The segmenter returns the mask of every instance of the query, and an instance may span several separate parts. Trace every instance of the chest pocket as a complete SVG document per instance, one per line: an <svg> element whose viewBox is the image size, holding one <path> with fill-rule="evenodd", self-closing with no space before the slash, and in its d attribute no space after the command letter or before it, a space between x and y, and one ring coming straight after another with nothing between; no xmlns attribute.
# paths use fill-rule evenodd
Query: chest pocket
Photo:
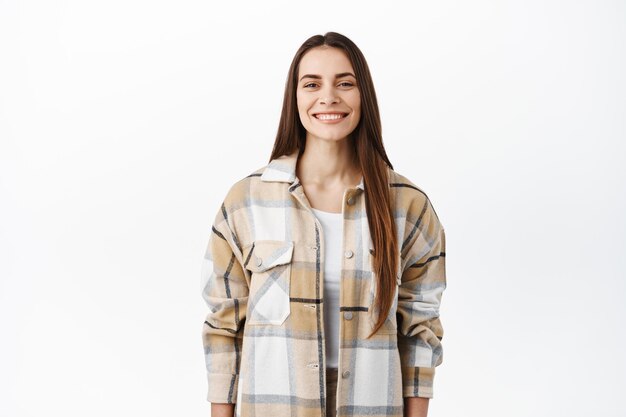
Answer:
<svg viewBox="0 0 626 417"><path fill-rule="evenodd" d="M251 281L249 291L248 308L246 322L251 325L282 325L290 313L290 284L293 250L293 242L289 241L267 240L258 240L244 248L244 259L247 259L246 267L251 273Z"/></svg>

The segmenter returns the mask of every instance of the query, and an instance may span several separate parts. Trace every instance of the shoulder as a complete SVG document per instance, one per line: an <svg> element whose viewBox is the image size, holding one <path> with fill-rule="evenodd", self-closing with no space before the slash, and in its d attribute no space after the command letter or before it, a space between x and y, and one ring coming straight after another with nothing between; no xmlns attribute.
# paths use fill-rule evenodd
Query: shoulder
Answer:
<svg viewBox="0 0 626 417"><path fill-rule="evenodd" d="M433 203L426 190L422 186L417 184L404 175L389 168L389 183L392 200L395 204L396 211L403 212L408 221L415 222L417 219L432 220L439 222L439 218L434 208Z"/></svg>
<svg viewBox="0 0 626 417"><path fill-rule="evenodd" d="M407 177L389 168L389 184L392 192L400 195L406 198L415 198L423 200L427 200L428 196L423 188L417 185Z"/></svg>
<svg viewBox="0 0 626 417"><path fill-rule="evenodd" d="M244 206L249 202L251 190L257 188L260 183L262 182L260 178L264 171L267 165L254 169L247 175L237 180L230 185L223 199L223 204L228 211L232 211Z"/></svg>
<svg viewBox="0 0 626 417"><path fill-rule="evenodd" d="M253 184L260 181L260 177L265 167L255 169L247 175L231 184L227 190L214 214L213 226L214 230L219 232L223 235L233 239L233 246L238 247L241 251L241 238L245 237L246 227L241 228L240 225L246 225L247 209L251 204L250 189L253 188Z"/></svg>

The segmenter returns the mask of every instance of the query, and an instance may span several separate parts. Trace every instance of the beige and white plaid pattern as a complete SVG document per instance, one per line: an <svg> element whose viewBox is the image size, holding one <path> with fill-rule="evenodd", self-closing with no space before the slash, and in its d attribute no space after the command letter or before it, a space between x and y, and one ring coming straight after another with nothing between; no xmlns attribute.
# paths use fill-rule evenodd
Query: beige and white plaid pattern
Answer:
<svg viewBox="0 0 626 417"><path fill-rule="evenodd" d="M275 159L234 184L228 192L215 218L203 262L201 292L209 310L201 327L208 381L207 401L218 403L236 403L235 415L239 417L322 417L326 415L326 393L323 281L323 232L295 173L298 152ZM372 308L376 289L376 276L372 273L373 256L364 196L364 183L345 190L342 203L344 224L342 269L340 293L340 345L336 399L337 416L364 417L403 417L403 397L433 397L434 368L441 364L443 330L439 316L441 297L446 286L444 229L427 195L405 177L388 168L389 182L397 228L400 257L395 300L384 326L370 339L366 340L377 319L377 311Z"/></svg>

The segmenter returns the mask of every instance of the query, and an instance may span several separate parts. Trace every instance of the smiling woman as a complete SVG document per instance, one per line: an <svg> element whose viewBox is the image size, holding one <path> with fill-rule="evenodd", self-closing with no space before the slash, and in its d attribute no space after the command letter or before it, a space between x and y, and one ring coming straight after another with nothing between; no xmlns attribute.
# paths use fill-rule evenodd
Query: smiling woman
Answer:
<svg viewBox="0 0 626 417"><path fill-rule="evenodd" d="M445 285L445 232L430 200L423 190L393 169L384 149L375 91L365 57L351 40L335 31L309 38L297 51L289 70L278 131L268 165L258 168L232 186L216 214L203 265L203 297L209 307L202 331L208 381L208 398L214 416L332 417L336 416L425 417L433 389L435 367L441 364L443 330L439 318L439 305Z"/></svg>
<svg viewBox="0 0 626 417"><path fill-rule="evenodd" d="M324 137L328 140L338 140L346 138L354 130L360 119L360 106L361 98L351 63L344 51L335 47L321 46L312 49L302 57L299 66L299 73L297 95L298 110L301 122L314 141ZM327 129L326 125L334 125Z"/></svg>

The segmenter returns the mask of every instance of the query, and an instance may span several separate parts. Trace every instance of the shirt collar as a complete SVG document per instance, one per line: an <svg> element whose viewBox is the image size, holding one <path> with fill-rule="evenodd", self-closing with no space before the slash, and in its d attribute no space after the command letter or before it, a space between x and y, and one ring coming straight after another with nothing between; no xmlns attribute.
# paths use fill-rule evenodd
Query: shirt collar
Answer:
<svg viewBox="0 0 626 417"><path fill-rule="evenodd" d="M287 155L283 155L270 161L264 170L260 178L262 181L273 182L286 182L292 184L299 181L296 176L296 165L299 155L299 150L297 150L292 153ZM364 180L362 176L360 181L356 188L364 190Z"/></svg>

